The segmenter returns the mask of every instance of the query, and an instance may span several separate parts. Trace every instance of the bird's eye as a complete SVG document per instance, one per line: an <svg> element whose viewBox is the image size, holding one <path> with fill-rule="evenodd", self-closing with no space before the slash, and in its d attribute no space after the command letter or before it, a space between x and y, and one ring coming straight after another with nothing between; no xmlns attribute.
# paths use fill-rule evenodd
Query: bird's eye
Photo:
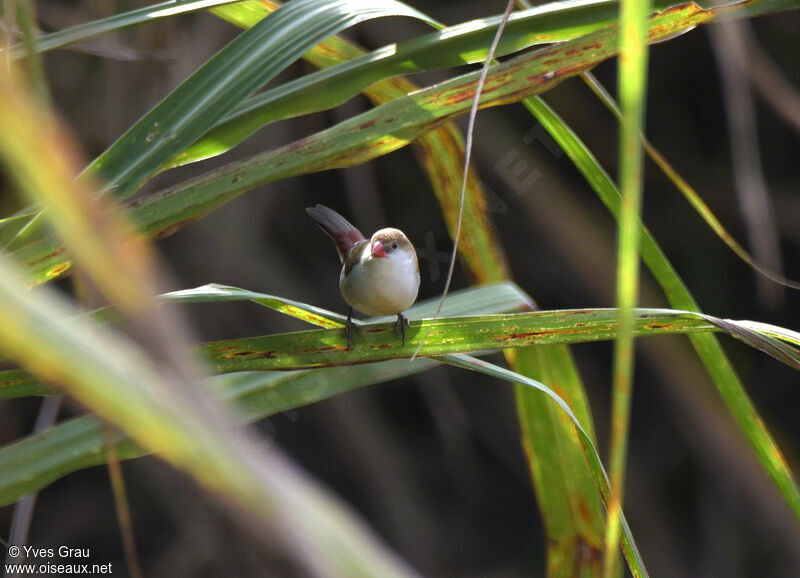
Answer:
<svg viewBox="0 0 800 578"><path fill-rule="evenodd" d="M398 248L398 244L399 243L395 242L392 245L393 250Z"/></svg>

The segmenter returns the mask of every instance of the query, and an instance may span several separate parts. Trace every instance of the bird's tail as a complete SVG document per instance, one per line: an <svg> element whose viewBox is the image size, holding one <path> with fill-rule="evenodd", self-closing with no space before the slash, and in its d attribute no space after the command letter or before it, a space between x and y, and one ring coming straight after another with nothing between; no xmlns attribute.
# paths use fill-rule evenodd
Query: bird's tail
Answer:
<svg viewBox="0 0 800 578"><path fill-rule="evenodd" d="M348 252L356 243L365 239L364 235L341 215L335 211L321 204L312 207L306 208L306 212L335 243L341 260L343 263Z"/></svg>

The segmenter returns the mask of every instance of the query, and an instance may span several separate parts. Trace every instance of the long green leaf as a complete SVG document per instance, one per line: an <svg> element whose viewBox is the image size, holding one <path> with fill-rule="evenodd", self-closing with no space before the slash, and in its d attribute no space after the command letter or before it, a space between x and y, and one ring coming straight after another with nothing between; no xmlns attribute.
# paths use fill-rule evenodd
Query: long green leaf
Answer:
<svg viewBox="0 0 800 578"><path fill-rule="evenodd" d="M443 318L436 320L412 321L407 333L406 345L402 346L394 332L394 322L370 323L355 331L352 337L353 349L347 350L344 332L336 329L317 330L220 341L204 344L203 349L217 373L251 370L279 370L355 364L411 357L423 335L428 335L418 355L427 356L522 347L533 345L557 343L582 343L616 338L619 328L616 308L589 310L562 310ZM775 328L766 334L761 330L768 325L734 321L692 312L661 309L635 309L634 314L634 336L646 336L664 334L708 332L722 330L800 371L800 350L792 345L800 336L784 328Z"/></svg>
<svg viewBox="0 0 800 578"><path fill-rule="evenodd" d="M622 0L620 20L620 48L618 82L623 117L618 148L622 201L622 209L618 223L618 244L616 301L619 309L619 328L614 349L610 454L611 496L605 540L604 576L618 575L619 513L621 509L624 493L625 464L627 455L634 362L634 309L638 301L639 285L639 269L640 219L643 178L642 127L644 118L648 55L647 34L647 21L650 9L650 0Z"/></svg>
<svg viewBox="0 0 800 578"><path fill-rule="evenodd" d="M548 576L600 576L605 517L602 503L595 488L593 477L585 465L585 450L573 427L564 420L560 409L552 404L545 396L539 395L522 382L515 386L515 395L522 442L542 516L546 533ZM559 393L569 404L585 432L594 440L594 430L590 406L582 382L568 346L555 344L504 351L510 366L517 373L558 388Z"/></svg>
<svg viewBox="0 0 800 578"><path fill-rule="evenodd" d="M713 380L726 405L754 449L763 467L773 480L797 519L800 520L800 490L780 450L768 432L718 341L712 334L692 334L689 338ZM586 179L612 214L618 219L621 203L619 192L611 179L591 152L578 137L544 101L538 98L526 100L526 106L553 138L557 141ZM648 230L641 225L641 253L644 261L664 291L671 306L685 310L699 312L700 308L675 270Z"/></svg>
<svg viewBox="0 0 800 578"><path fill-rule="evenodd" d="M324 328L345 326L346 317L320 308L292 300L233 287L212 284L192 289L173 292L162 296L163 300L181 303L220 303L240 301L250 301L276 311ZM443 308L444 315L494 314L532 309L530 298L513 283L501 283L457 291L449 296ZM55 392L53 388L35 379L29 374L21 370L0 371L0 400L35 395L49 395ZM433 316L438 300L428 300L416 304L408 310L408 315L415 317ZM353 319L355 326L364 325L364 321Z"/></svg>
<svg viewBox="0 0 800 578"><path fill-rule="evenodd" d="M373 364L291 372L245 372L213 377L208 385L223 397L237 402L242 420L250 421L309 404L353 389L402 377L439 365L438 360L418 359L415 363L399 360ZM0 449L0 499L0 504L10 503L27 493L37 490L72 471L105 462L103 425L95 416L86 416L65 422L46 432L25 439ZM443 310L449 314L462 314L510 311L529 308L529 298L511 283L454 292L446 302ZM217 302L252 298L261 305L265 296L271 301L278 298L231 288L214 287L187 291L171 298L188 302ZM21 371L6 371L0 378L0 399L13 392L36 395L49 394L50 389ZM147 453L120 434L113 441L122 460ZM414 311L422 315L431 314L438 303L432 300L415 305ZM274 309L307 320L303 313L280 306ZM331 312L324 312L319 318L333 318ZM23 387L34 387L26 392Z"/></svg>
<svg viewBox="0 0 800 578"><path fill-rule="evenodd" d="M246 101L223 119L199 141L177 156L168 166L178 166L220 154L234 147L257 130L273 121L332 108L353 97L376 81L397 75L483 61L501 18L501 16L470 21L400 43L389 45L344 63L316 72L266 91ZM614 0L588 3L582 0L573 0L543 6L512 14L497 47L496 56L503 56L534 45L570 40L614 22L618 2ZM232 9L215 11L223 15L236 12Z"/></svg>
<svg viewBox="0 0 800 578"><path fill-rule="evenodd" d="M318 0L294 0L243 33L219 52L141 119L88 168L112 188L116 197L125 198L135 191L141 182L198 138L227 113L320 41L340 31L370 18L403 15L431 22L427 16L396 0L340 0L334 3Z"/></svg>
<svg viewBox="0 0 800 578"><path fill-rule="evenodd" d="M525 376L472 357L464 355L454 355L448 357L448 363L474 371L480 372L503 380L533 388L546 395L557 404L561 411L568 416L576 432L584 451L585 460L591 473L596 488L606 506L610 506L611 496L611 490L608 479L597 451L592 440L592 436L583 428L580 422L570 408L559 395L543 384ZM618 514L622 531L621 544L630 568L635 577L647 576L648 574L629 527L621 509Z"/></svg>
<svg viewBox="0 0 800 578"><path fill-rule="evenodd" d="M201 347L215 373L261 370L289 370L366 363L385 360L410 358L424 334L431 332L419 352L420 356L434 356L558 343L582 343L613 339L618 333L617 309L598 309L593 310L565 310L443 318L436 320L412 321L407 331L406 345L402 347L395 333L394 322L369 323L354 330L352 337L353 350L347 350L345 332L340 329L323 329L236 339L207 343ZM635 335L644 336L728 330L729 326L710 317L681 311L654 309L637 309L635 313ZM788 355L775 356L800 369L796 351ZM14 381L15 377L0 372L0 382ZM16 382L5 387L7 392L27 384ZM775 349L762 347L768 354Z"/></svg>
<svg viewBox="0 0 800 578"><path fill-rule="evenodd" d="M231 20L243 27L252 26L264 16L257 1L249 0L169 0L167 1L81 24L41 36L35 49L39 52L46 52L129 27L153 23L168 18L204 10L210 10L222 15L228 15ZM800 7L800 0L760 0L729 12L732 17L744 18L776 12L796 9ZM26 50L22 45L16 45L11 48L11 57L15 59L25 56ZM652 4L662 9L674 4L674 0L657 0ZM562 9L563 5L571 2L552 2L543 6L555 11ZM718 2L705 0L697 3L704 8L713 8ZM226 11L226 7L232 4L248 5L232 11ZM593 9L595 5L603 4L605 0L594 2L584 3L588 9ZM0 46L0 54L5 50ZM574 0L576 4L582 0Z"/></svg>

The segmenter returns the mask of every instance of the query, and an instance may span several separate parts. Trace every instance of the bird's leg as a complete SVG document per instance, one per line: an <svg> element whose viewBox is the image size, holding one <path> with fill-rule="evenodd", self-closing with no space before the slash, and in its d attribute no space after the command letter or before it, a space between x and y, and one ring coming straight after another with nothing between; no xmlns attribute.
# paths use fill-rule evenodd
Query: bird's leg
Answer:
<svg viewBox="0 0 800 578"><path fill-rule="evenodd" d="M346 329L347 351L349 351L352 349L351 344L352 315L353 309L351 305L348 310L348 313L346 325Z"/></svg>
<svg viewBox="0 0 800 578"><path fill-rule="evenodd" d="M397 320L395 326L395 334L400 333L402 345L405 346L406 329L410 324L409 320L401 313L397 313Z"/></svg>

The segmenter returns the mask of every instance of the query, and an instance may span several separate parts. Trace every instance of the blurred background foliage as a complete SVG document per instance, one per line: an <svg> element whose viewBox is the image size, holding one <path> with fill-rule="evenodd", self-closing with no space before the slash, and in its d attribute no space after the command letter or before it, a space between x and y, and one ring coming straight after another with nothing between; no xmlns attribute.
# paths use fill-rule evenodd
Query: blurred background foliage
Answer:
<svg viewBox="0 0 800 578"><path fill-rule="evenodd" d="M424 575L436 576L526 576L544 573L544 541L521 444L512 388L453 368L441 367L412 377L357 391L260 421L257 427L307 469L356 507L383 538ZM656 576L787 576L800 574L800 529L734 424L684 336L640 339L632 415L625 510L651 573ZM646 135L697 190L738 240L750 245L735 191L744 156L758 157L776 221L767 224L778 237L786 276L800 278L799 109L800 61L797 43L800 12L792 11L747 20L742 27L749 72L731 71L731 48L712 25L651 48ZM410 147L361 166L288 179L257 188L158 244L172 270L172 290L215 282L283 296L344 312L337 286L339 266L334 250L307 218L303 208L321 202L339 210L366 233L387 225L401 227L416 245L421 257L422 297L434 297L442 291L450 240L438 205ZM519 104L480 111L476 129L474 165L486 187L491 217L507 251L514 279L545 309L613 306L615 276L615 223L574 167ZM210 14L197 13L115 33L43 56L52 103L92 158L240 31ZM122 463L140 557L146 576L286 575L280 553L261 536L243 534L204 493L156 459L149 457ZM704 310L716 316L758 320L800 329L800 294L760 281L701 221L662 174L647 163L643 217ZM68 475L41 492L30 543L91 545L93 557L124 566L111 491L103 467ZM758 352L725 338L724 347L795 473L800 467L799 374ZM545 99L583 139L613 177L617 167L617 121L577 77L546 93ZM293 141L369 108L367 100L359 96L339 108L272 125L226 156L164 173L148 183L140 194L160 189L234 160ZM194 306L188 310L197 339L207 341L301 329L297 322L244 302ZM612 345L600 343L572 347L591 402L600 448L607 448ZM144 1L40 1L35 3L41 28L52 30L142 6ZM362 24L342 35L370 49L427 32L424 23L394 17ZM503 12L504 2L413 1L412 5L447 25ZM0 442L5 444L31 432L40 401L35 398L0 403ZM733 144L747 125L739 116L730 124L725 111L736 110L735 94L751 92L756 130L737 154ZM667 306L659 290L644 272L641 306ZM593 71L606 87L615 87L616 60L611 59ZM415 75L422 87L453 76L451 70ZM298 61L276 81L311 72L310 65ZM3 194L0 209L4 216L19 208L19 200ZM0 536L8 536L11 508L1 508ZM471 281L457 268L453 287L464 287ZM786 98L778 81L793 87Z"/></svg>

